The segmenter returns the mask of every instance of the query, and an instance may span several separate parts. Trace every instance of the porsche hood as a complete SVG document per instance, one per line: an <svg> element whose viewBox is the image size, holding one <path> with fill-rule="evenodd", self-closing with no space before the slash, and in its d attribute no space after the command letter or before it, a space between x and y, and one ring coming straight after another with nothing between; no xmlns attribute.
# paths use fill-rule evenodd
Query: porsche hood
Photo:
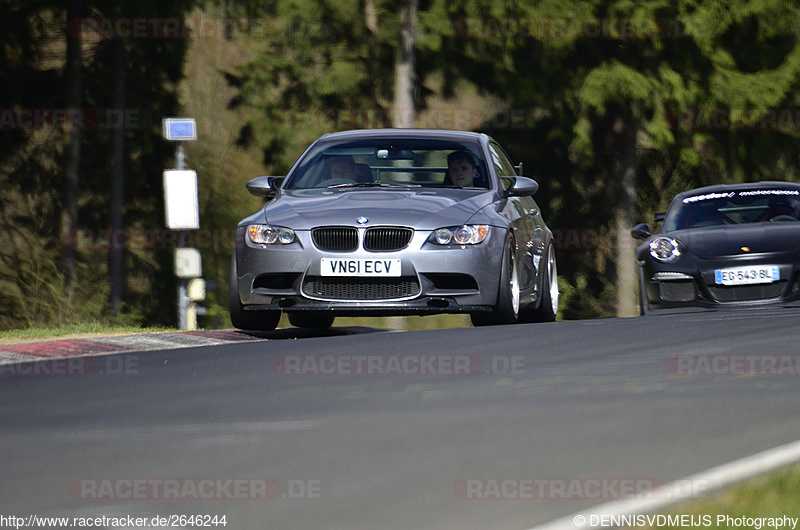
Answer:
<svg viewBox="0 0 800 530"><path fill-rule="evenodd" d="M678 230L667 234L676 238L698 257L704 259L728 256L740 255L744 252L743 247L747 247L747 253L751 254L800 250L800 223L779 222L742 225L717 226L697 229Z"/></svg>

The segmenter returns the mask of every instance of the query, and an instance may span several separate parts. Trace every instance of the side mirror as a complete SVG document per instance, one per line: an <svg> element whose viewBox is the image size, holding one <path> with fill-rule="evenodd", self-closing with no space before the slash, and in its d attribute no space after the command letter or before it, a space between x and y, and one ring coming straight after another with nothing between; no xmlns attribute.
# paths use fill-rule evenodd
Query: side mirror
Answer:
<svg viewBox="0 0 800 530"><path fill-rule="evenodd" d="M631 231L631 236L635 239L640 240L644 240L652 236L651 228L647 223L642 223L635 226Z"/></svg>
<svg viewBox="0 0 800 530"><path fill-rule="evenodd" d="M533 179L521 176L515 177L504 177L504 180L510 181L510 185L506 187L506 193L511 196L533 196L538 190L539 186L537 182Z"/></svg>
<svg viewBox="0 0 800 530"><path fill-rule="evenodd" d="M246 185L247 190L254 196L269 198L274 196L279 190L285 178L284 176L261 176L250 180Z"/></svg>

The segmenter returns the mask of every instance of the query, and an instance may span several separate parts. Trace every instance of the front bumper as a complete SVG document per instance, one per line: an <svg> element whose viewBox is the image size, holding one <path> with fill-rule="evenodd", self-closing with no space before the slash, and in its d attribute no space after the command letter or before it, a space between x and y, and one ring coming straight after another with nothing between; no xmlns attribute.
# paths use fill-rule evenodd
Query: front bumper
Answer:
<svg viewBox="0 0 800 530"><path fill-rule="evenodd" d="M702 307L733 307L792 303L800 299L800 264L797 256L791 253L771 253L769 254L724 257L709 259L701 259L694 256L684 256L679 263L669 264L659 263L647 257L639 261L642 282L645 292L648 309L656 309L695 306ZM715 280L717 270L734 267L757 266L761 265L778 266L780 271L780 279L769 283L742 285L718 285Z"/></svg>
<svg viewBox="0 0 800 530"><path fill-rule="evenodd" d="M404 315L490 311L496 302L505 231L492 226L489 236L481 244L440 246L427 242L430 231L415 231L408 245L401 250L388 252L368 252L360 244L357 250L348 252L322 251L315 246L309 231L296 231L297 241L289 245L264 247L252 244L245 239L245 228L239 227L235 255L239 299L244 310L331 311L340 316L379 315ZM400 277L343 277L322 275L321 264L322 258L341 259L401 259L401 273Z"/></svg>

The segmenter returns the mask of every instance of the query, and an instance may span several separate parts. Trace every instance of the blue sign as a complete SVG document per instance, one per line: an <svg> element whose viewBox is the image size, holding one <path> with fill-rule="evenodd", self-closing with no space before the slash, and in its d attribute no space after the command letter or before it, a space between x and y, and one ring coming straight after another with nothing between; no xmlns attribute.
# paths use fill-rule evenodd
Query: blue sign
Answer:
<svg viewBox="0 0 800 530"><path fill-rule="evenodd" d="M193 141L197 139L196 126L195 120L192 118L165 118L163 121L163 134L167 140L180 141Z"/></svg>

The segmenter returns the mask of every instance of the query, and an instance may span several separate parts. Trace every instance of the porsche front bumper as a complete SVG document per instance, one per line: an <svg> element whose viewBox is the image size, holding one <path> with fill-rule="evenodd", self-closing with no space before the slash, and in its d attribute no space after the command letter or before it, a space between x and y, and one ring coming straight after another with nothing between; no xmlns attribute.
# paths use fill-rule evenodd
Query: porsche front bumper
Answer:
<svg viewBox="0 0 800 530"><path fill-rule="evenodd" d="M779 304L800 300L800 265L797 254L789 252L733 256L726 256L704 259L691 255L684 255L678 263L668 264L656 262L648 256L639 261L642 287L644 288L649 309L695 306L710 307ZM737 285L725 285L718 283L717 271L741 268L777 267L779 273L777 279L763 282Z"/></svg>

